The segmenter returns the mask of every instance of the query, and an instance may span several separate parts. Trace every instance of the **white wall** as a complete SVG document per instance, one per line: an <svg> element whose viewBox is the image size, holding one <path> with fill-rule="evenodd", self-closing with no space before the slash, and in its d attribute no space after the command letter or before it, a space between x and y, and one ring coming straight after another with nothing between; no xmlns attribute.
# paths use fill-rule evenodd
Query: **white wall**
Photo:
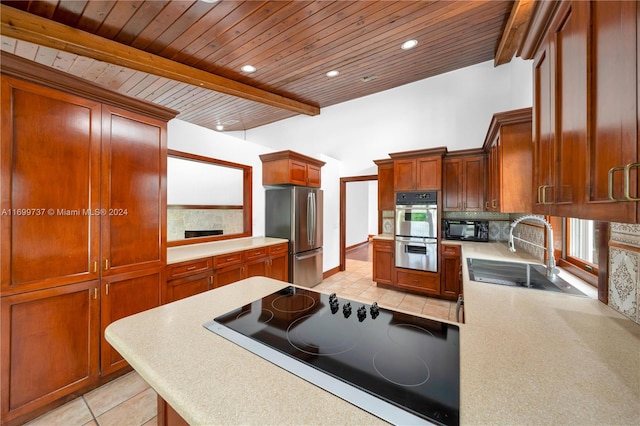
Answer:
<svg viewBox="0 0 640 426"><path fill-rule="evenodd" d="M168 123L168 148L171 149L232 162L252 166L253 187L252 218L253 236L264 236L264 221L265 211L264 190L262 184L262 169L259 155L273 151L272 149L239 139L231 136L182 121L175 118Z"/></svg>
<svg viewBox="0 0 640 426"><path fill-rule="evenodd" d="M368 235L378 235L378 181L369 181L368 189L369 189L369 200L368 214L369 212L368 221Z"/></svg>
<svg viewBox="0 0 640 426"><path fill-rule="evenodd" d="M350 247L367 241L369 228L369 181L358 181L356 182L347 182L346 185L346 247Z"/></svg>
<svg viewBox="0 0 640 426"><path fill-rule="evenodd" d="M388 157L388 153L442 146L446 146L451 150L481 147L493 113L532 106L532 62L516 58L510 63L495 68L490 61L340 104L323 108L320 115L312 117L302 115L247 131L245 135L247 140L279 150L296 148L299 152L312 156L326 154L343 162L343 176L377 173L373 160Z"/></svg>

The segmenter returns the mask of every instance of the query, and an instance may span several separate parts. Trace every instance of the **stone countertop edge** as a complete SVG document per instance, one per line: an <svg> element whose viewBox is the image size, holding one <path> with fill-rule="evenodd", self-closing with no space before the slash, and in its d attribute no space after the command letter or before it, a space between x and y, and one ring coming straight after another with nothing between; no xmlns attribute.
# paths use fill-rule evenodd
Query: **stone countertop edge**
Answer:
<svg viewBox="0 0 640 426"><path fill-rule="evenodd" d="M451 242L463 246L463 284L466 324L460 324L461 367L460 424L488 424L637 425L640 407L640 326L595 299L469 281L466 258L533 261L522 253L510 253L504 243ZM105 337L156 391L191 424L327 424L327 406L334 417L352 424L383 423L380 419L274 365L205 329L202 325L217 316L283 288L289 284L262 277L255 277L118 320L107 327Z"/></svg>
<svg viewBox="0 0 640 426"><path fill-rule="evenodd" d="M171 247L167 248L167 265L173 264L186 261L194 260L246 250L284 243L288 243L287 239L267 237L245 237L241 238L193 244Z"/></svg>

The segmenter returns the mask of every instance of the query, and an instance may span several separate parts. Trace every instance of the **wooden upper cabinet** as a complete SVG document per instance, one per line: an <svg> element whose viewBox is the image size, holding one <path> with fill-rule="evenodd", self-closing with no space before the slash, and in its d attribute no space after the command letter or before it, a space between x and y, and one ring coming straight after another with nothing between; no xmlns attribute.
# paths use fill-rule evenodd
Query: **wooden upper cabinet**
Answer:
<svg viewBox="0 0 640 426"><path fill-rule="evenodd" d="M458 152L449 152L443 161L443 191L442 202L444 211L484 211L485 175L485 154L481 149Z"/></svg>
<svg viewBox="0 0 640 426"><path fill-rule="evenodd" d="M442 160L447 148L443 148L438 148L389 154L394 161L394 191L415 190L442 190Z"/></svg>
<svg viewBox="0 0 640 426"><path fill-rule="evenodd" d="M523 59L534 59L534 123L533 132L535 148L534 165L534 211L538 213L598 220L632 223L640 221L640 210L638 200L640 193L638 162L640 147L638 135L639 119L638 77L640 68L638 27L640 8L636 2L617 1L603 2L561 1L540 3L535 10L532 20L534 24L525 37L522 52Z"/></svg>
<svg viewBox="0 0 640 426"><path fill-rule="evenodd" d="M378 166L378 210L383 211L391 211L395 209L394 175L394 165L393 160L389 159L377 160L373 162Z"/></svg>
<svg viewBox="0 0 640 426"><path fill-rule="evenodd" d="M100 216L87 214L100 208L100 139L101 105L96 102L2 75L2 187L2 211L0 232L2 295L97 279L98 275L93 264L99 261L99 230Z"/></svg>
<svg viewBox="0 0 640 426"><path fill-rule="evenodd" d="M103 273L108 275L152 267L164 266L166 252L162 243L166 241L166 122L134 113L118 108L103 106L103 127L102 170L104 182L102 196L102 265Z"/></svg>
<svg viewBox="0 0 640 426"><path fill-rule="evenodd" d="M532 158L533 154L532 133L532 108L523 108L494 114L483 147L489 157L487 174L488 178L487 187L487 193L485 205L488 211L507 213L526 213L532 211Z"/></svg>
<svg viewBox="0 0 640 426"><path fill-rule="evenodd" d="M321 187L321 169L325 162L291 151L283 151L260 155L262 163L263 177L263 185L293 185L314 187L318 188Z"/></svg>
<svg viewBox="0 0 640 426"><path fill-rule="evenodd" d="M534 102L536 106L535 173L535 212L560 216L569 216L578 214L584 186L580 176L584 176L584 162L587 132L587 77L589 65L587 61L588 13L588 4L584 2L564 2L557 11L551 25L551 30L545 43L534 61Z"/></svg>
<svg viewBox="0 0 640 426"><path fill-rule="evenodd" d="M586 157L588 191L586 195L586 206L582 215L586 218L629 223L640 223L640 208L637 201L640 196L639 176L640 140L638 133L640 118L639 96L640 44L639 36L640 8L637 2L590 2L591 11L591 68L590 91L592 111L591 122L591 137L588 141Z"/></svg>

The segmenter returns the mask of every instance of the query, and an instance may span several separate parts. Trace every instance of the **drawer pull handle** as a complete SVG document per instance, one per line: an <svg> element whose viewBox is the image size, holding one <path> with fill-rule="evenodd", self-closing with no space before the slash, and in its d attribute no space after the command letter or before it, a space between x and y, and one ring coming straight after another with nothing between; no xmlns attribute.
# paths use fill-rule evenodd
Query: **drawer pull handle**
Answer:
<svg viewBox="0 0 640 426"><path fill-rule="evenodd" d="M609 170L608 175L608 197L613 201L625 201L624 199L620 198L620 199L615 197L614 192L614 176L615 172L620 171L625 171L625 167L614 167ZM625 190L627 186L627 180L625 175Z"/></svg>
<svg viewBox="0 0 640 426"><path fill-rule="evenodd" d="M189 266L191 267L187 267L186 270L188 271L193 270L197 268L196 266Z"/></svg>
<svg viewBox="0 0 640 426"><path fill-rule="evenodd" d="M630 173L631 169L636 169L640 168L640 163L630 163L624 167L624 192L625 196L628 201L640 201L640 198L635 198L630 195ZM640 190L636 187L636 191Z"/></svg>

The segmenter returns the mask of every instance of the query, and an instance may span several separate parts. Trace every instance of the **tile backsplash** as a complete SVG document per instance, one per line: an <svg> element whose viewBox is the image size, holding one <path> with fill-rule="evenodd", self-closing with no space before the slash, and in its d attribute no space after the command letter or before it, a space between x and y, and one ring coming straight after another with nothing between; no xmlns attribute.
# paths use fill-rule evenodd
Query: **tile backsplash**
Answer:
<svg viewBox="0 0 640 426"><path fill-rule="evenodd" d="M204 230L222 230L224 235L243 233L243 209L186 209L168 208L167 213L167 241L181 240L185 238L185 230L193 231Z"/></svg>
<svg viewBox="0 0 640 426"><path fill-rule="evenodd" d="M611 223L609 255L609 275L608 279L609 289L609 306L626 316L640 325L640 225L617 223Z"/></svg>

